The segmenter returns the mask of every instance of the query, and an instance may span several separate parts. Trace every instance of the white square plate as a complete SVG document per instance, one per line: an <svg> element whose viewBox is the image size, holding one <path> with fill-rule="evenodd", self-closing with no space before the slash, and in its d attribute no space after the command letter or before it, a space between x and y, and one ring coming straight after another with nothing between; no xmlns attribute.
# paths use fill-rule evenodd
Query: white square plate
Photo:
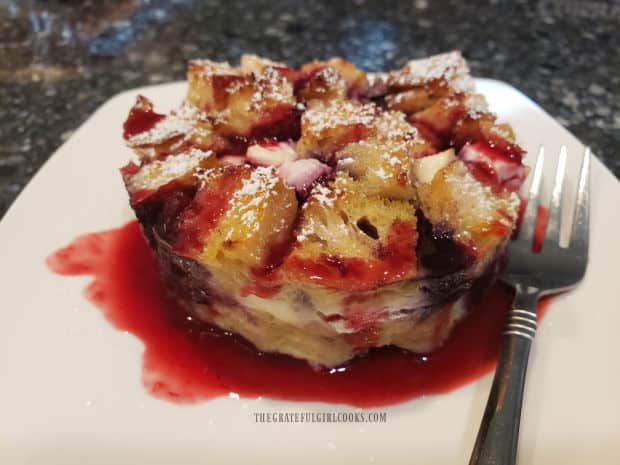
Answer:
<svg viewBox="0 0 620 465"><path fill-rule="evenodd" d="M149 397L140 381L142 345L134 336L114 330L84 297L81 291L90 278L70 278L53 275L44 265L45 256L80 234L119 226L133 218L118 171L131 155L120 138L121 124L138 92L167 108L181 101L186 84L178 83L126 91L107 102L53 155L17 199L0 224L0 464L165 464L232 463L363 464L367 463L414 464L467 464L492 377L488 376L446 395L431 396L380 410L387 413L386 424L256 424L254 412L318 412L355 409L336 405L224 397L195 405L182 406ZM575 291L555 298L538 332L530 366L520 445L520 463L545 465L594 464L620 464L620 349L617 277L620 249L617 237L620 227L620 182L596 159L592 169L592 218L590 266L585 280ZM502 82L480 79L477 88L487 96L493 110L513 125L524 148L531 154L527 163L543 144L549 162L545 176L550 181L560 146L566 144L569 155L569 190L573 191L584 146L527 97Z"/></svg>

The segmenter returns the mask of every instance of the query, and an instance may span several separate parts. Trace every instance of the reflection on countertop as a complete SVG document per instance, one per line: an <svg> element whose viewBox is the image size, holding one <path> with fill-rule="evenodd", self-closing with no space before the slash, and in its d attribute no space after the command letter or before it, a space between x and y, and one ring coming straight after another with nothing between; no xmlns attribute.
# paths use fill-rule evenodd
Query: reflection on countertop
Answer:
<svg viewBox="0 0 620 465"><path fill-rule="evenodd" d="M620 177L620 72L620 2L612 1L553 0L508 2L477 2L414 0L403 1L359 0L345 2L288 0L230 1L159 0L75 1L67 0L31 1L5 0L0 4L0 217L43 162L101 103L122 90L138 86L183 79L186 60L199 57L235 61L245 51L296 64L316 58L339 55L370 71L400 66L408 59L457 48L463 51L475 75L503 79L525 92L593 149L614 173Z"/></svg>

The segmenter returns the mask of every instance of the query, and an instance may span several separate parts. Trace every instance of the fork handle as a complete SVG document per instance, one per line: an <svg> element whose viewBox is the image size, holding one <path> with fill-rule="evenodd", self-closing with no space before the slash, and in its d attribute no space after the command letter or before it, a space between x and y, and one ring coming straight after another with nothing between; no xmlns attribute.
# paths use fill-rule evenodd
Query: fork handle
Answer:
<svg viewBox="0 0 620 465"><path fill-rule="evenodd" d="M529 292L521 289L517 289L511 310L508 315L503 337L503 344L489 397L469 464L474 465L515 465L516 458L521 410L529 355L536 328L536 307L538 296L538 290Z"/></svg>

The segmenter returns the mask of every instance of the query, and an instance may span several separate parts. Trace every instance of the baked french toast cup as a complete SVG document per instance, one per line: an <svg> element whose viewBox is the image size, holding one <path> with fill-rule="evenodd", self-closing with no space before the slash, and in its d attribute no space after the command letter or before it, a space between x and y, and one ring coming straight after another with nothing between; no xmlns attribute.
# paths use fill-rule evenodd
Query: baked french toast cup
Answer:
<svg viewBox="0 0 620 465"><path fill-rule="evenodd" d="M402 70L370 75L341 59L309 63L298 69L252 56L244 56L239 67L202 60L190 62L188 72L189 90L186 100L173 112L160 115L146 98L140 96L124 124L124 137L138 158L121 169L131 204L156 255L163 279L181 309L209 323L241 335L262 351L285 353L319 366L337 366L374 347L393 345L417 352L431 352L445 341L455 324L467 314L473 290L482 288L493 280L518 216L519 199L516 193L528 172L510 126L497 123L481 96L475 94L467 66L458 51L408 63Z"/></svg>

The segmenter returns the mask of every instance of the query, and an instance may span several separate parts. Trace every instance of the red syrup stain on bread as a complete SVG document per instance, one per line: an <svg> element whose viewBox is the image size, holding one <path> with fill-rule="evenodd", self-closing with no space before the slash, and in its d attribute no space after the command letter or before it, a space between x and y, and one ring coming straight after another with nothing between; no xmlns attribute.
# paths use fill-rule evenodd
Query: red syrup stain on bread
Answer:
<svg viewBox="0 0 620 465"><path fill-rule="evenodd" d="M155 112L151 104L143 98L139 98L138 104L135 105L130 112L123 126L123 135L126 140L134 136L153 129L157 123L163 120L167 116Z"/></svg>
<svg viewBox="0 0 620 465"><path fill-rule="evenodd" d="M415 354L392 347L374 349L337 370L315 370L304 361L283 355L259 353L246 340L190 318L173 304L161 280L153 253L147 244L138 223L134 221L120 228L80 236L48 257L47 264L54 273L71 276L88 275L94 278L85 290L86 297L98 307L113 326L137 336L144 344L143 369L143 382L147 391L155 397L178 403L197 403L233 392L248 398L261 396L294 401L324 401L362 407L391 405L426 395L446 393L475 380L493 369L500 349L501 331L512 297L510 290L498 283L485 292L441 348L428 355ZM548 301L542 301L538 318L543 315Z"/></svg>

